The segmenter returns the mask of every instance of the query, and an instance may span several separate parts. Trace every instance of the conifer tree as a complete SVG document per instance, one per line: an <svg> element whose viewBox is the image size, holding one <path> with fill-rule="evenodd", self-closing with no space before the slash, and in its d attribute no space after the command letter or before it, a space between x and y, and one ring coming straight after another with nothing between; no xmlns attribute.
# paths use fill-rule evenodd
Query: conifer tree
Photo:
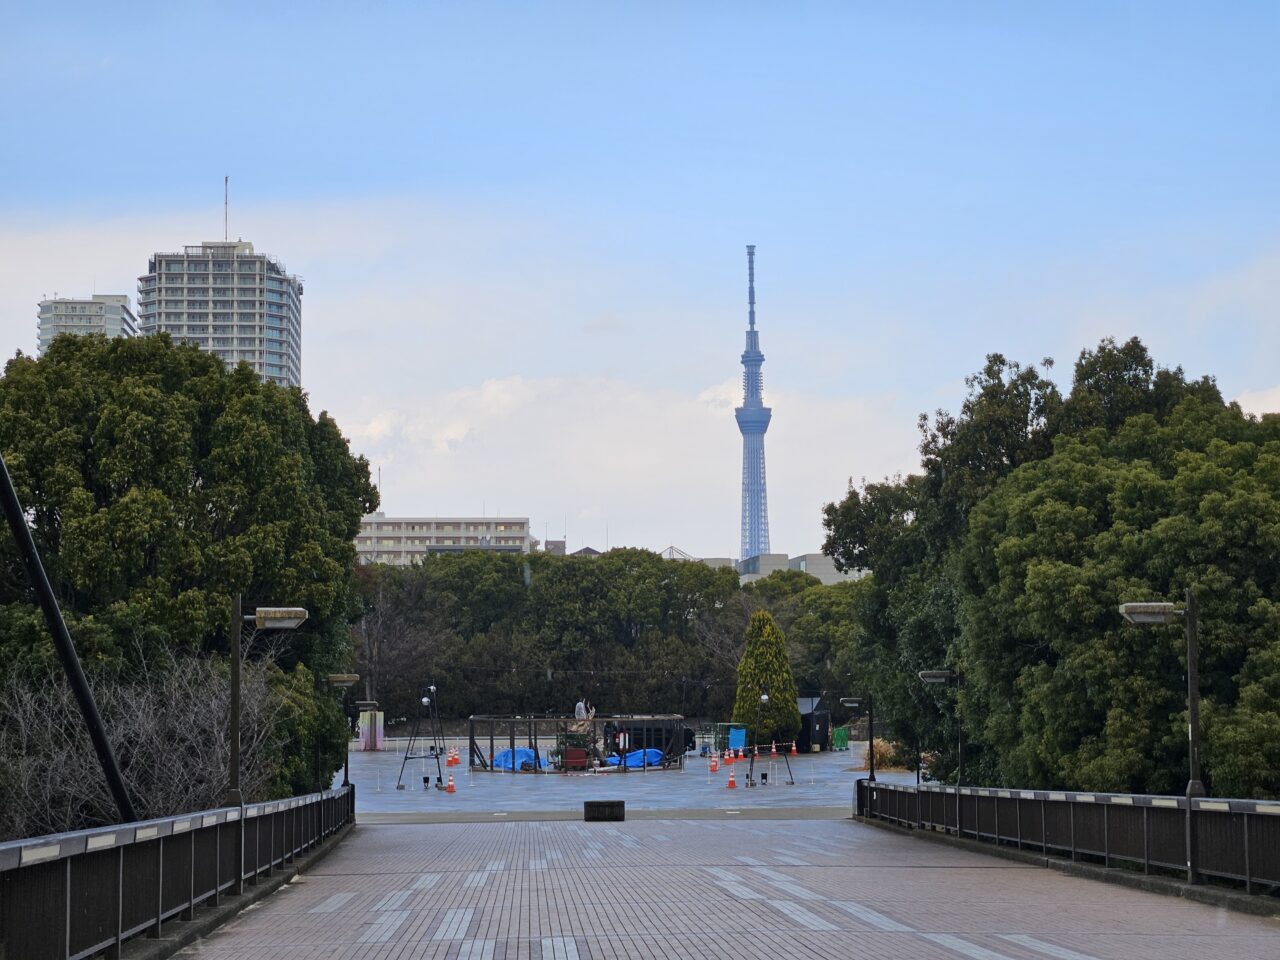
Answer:
<svg viewBox="0 0 1280 960"><path fill-rule="evenodd" d="M747 628L744 652L738 665L736 697L732 721L747 726L749 737L757 743L791 742L800 731L801 721L797 703L797 693L783 634L767 611L757 611L752 616ZM761 693L769 695L767 702L761 702Z"/></svg>

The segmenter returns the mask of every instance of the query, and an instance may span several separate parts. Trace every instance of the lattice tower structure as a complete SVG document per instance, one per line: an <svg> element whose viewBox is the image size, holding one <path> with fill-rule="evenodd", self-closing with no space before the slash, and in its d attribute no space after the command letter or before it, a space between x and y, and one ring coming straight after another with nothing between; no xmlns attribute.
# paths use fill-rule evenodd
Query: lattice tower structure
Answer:
<svg viewBox="0 0 1280 960"><path fill-rule="evenodd" d="M744 351L742 355L744 396L742 405L735 409L735 415L743 440L740 555L743 560L770 552L764 437L771 420L771 408L764 406L761 367L765 358L759 348L759 337L756 327L754 281L754 245L748 245L748 326Z"/></svg>

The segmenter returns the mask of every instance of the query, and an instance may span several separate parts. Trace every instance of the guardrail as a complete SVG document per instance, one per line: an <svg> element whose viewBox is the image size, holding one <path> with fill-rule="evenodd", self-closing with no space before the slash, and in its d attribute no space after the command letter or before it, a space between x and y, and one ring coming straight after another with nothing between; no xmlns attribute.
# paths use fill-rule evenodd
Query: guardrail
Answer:
<svg viewBox="0 0 1280 960"><path fill-rule="evenodd" d="M958 804L955 786L926 784L911 786L858 780L856 786L856 814L888 821L910 828L940 831L982 841L1079 859L1100 860L1106 867L1116 863L1139 865L1146 874L1154 869L1189 874L1193 882L1203 875L1242 883L1249 894L1261 886L1280 887L1280 802L1195 798L1189 814L1185 797L960 787Z"/></svg>
<svg viewBox="0 0 1280 960"><path fill-rule="evenodd" d="M242 893L246 882L253 884L317 845L354 818L354 788L343 788L284 800L216 809L160 819L0 843L0 956L28 960L75 960L101 953L118 958L124 941L137 936L159 937L164 923L176 917L190 921L198 904L218 904L221 895Z"/></svg>

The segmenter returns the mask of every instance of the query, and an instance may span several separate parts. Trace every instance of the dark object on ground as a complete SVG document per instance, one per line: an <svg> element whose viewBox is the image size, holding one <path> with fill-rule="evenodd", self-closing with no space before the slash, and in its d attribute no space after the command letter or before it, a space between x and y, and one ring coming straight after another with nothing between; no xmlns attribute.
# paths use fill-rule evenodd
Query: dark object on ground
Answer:
<svg viewBox="0 0 1280 960"><path fill-rule="evenodd" d="M625 800L611 800L609 801L584 801L584 822L609 822L625 820Z"/></svg>
<svg viewBox="0 0 1280 960"><path fill-rule="evenodd" d="M820 708L820 698L798 698L797 703L800 710L802 723L801 730L797 739L797 748L800 753L810 753L815 745L820 750L830 750L831 712Z"/></svg>

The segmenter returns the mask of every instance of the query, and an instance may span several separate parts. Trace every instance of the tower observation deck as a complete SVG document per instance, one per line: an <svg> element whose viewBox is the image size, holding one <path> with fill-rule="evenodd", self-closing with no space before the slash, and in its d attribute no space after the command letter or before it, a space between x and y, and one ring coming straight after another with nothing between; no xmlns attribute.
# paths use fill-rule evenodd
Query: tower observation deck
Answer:
<svg viewBox="0 0 1280 960"><path fill-rule="evenodd" d="M749 326L742 355L744 396L742 405L735 409L735 415L743 440L740 555L743 560L770 552L764 443L764 437L771 419L771 409L763 405L763 397L761 368L764 357L759 348L759 340L755 325L754 266L755 245L747 245Z"/></svg>

